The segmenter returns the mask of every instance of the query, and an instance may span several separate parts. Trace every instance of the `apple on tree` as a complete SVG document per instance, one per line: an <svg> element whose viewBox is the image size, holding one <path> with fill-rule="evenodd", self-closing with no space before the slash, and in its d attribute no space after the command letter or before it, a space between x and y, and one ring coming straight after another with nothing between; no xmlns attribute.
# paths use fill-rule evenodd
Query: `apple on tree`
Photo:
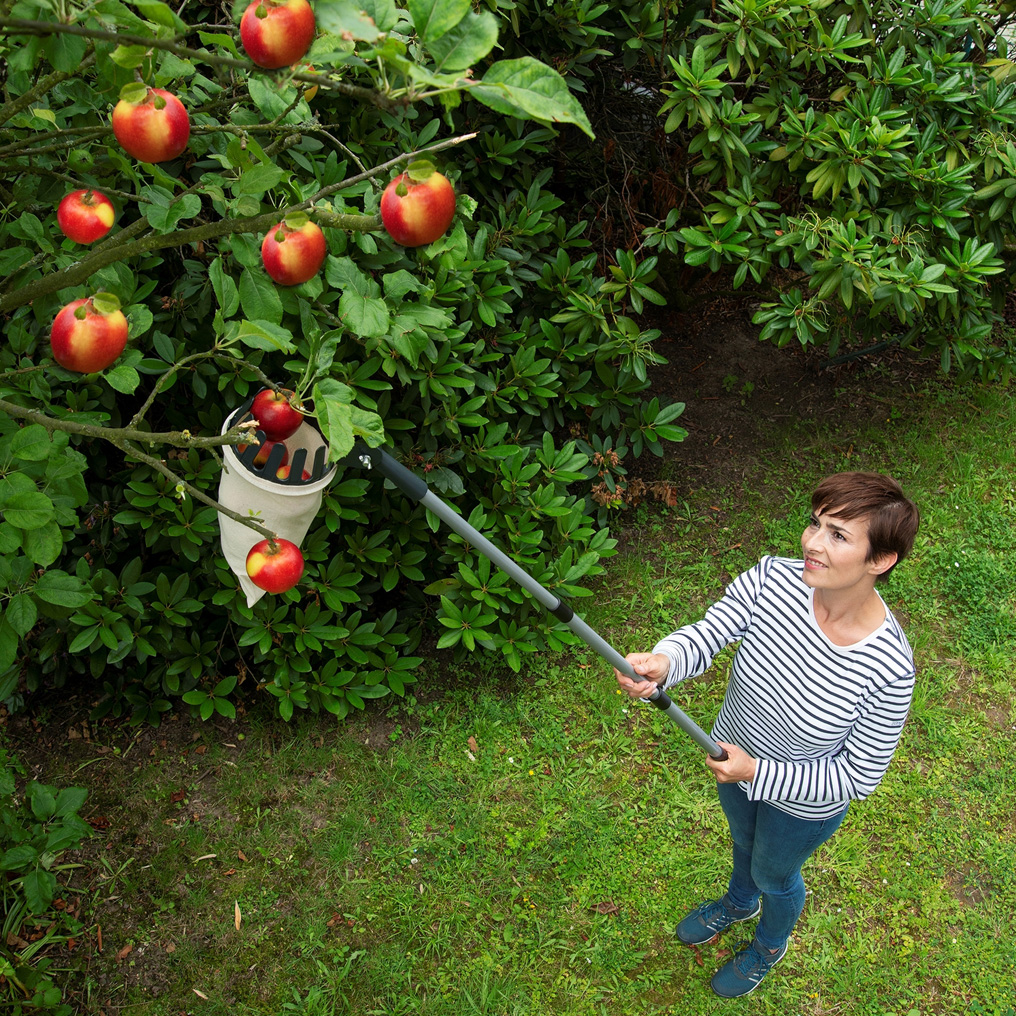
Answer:
<svg viewBox="0 0 1016 1016"><path fill-rule="evenodd" d="M270 441L283 441L294 434L303 422L305 416L300 412L301 404L292 391L284 389L276 391L266 387L254 397L251 407L251 413L258 423L260 429Z"/></svg>
<svg viewBox="0 0 1016 1016"><path fill-rule="evenodd" d="M98 191L90 189L79 189L67 194L60 202L57 211L57 221L59 227L66 237L80 244L89 244L109 233L115 219L115 210L113 205L105 195Z"/></svg>
<svg viewBox="0 0 1016 1016"><path fill-rule="evenodd" d="M56 316L51 327L50 341L54 359L64 368L86 374L103 370L114 362L123 353L128 337L128 322L121 310L119 300L110 293L97 293L93 297L75 300L63 307Z"/></svg>
<svg viewBox="0 0 1016 1016"><path fill-rule="evenodd" d="M304 560L300 549L290 541L277 537L274 541L263 540L253 546L246 557L246 570L249 577L256 586L270 593L281 593L293 588L302 576L304 568Z"/></svg>
<svg viewBox="0 0 1016 1016"><path fill-rule="evenodd" d="M268 69L275 69L293 64L305 55L314 38L316 27L314 13L307 0L254 0L245 10L240 23L241 42L247 54L256 65Z"/></svg>
<svg viewBox="0 0 1016 1016"><path fill-rule="evenodd" d="M427 160L418 160L410 164L405 171L390 182L383 193L380 204L380 213L384 227L394 241L403 246L414 247L431 243L447 231L455 212L455 193L450 181Z"/></svg>
<svg viewBox="0 0 1016 1016"><path fill-rule="evenodd" d="M327 244L322 230L303 213L299 212L291 215L268 232L263 241L261 250L263 264L270 277L278 284L288 286L299 285L314 277L321 268L327 253Z"/></svg>
<svg viewBox="0 0 1016 1016"><path fill-rule="evenodd" d="M151 88L141 83L133 83L124 86L120 93L120 99L112 113L112 126L115 137L125 151L142 162L157 163L168 161L180 155L186 148L190 133L189 115L180 100L170 92L160 88Z"/></svg>

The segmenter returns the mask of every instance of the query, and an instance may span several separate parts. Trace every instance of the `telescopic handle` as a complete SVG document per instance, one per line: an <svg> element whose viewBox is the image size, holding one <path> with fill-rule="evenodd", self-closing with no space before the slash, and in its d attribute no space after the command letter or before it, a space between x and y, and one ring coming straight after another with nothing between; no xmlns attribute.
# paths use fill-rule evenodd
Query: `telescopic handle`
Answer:
<svg viewBox="0 0 1016 1016"><path fill-rule="evenodd" d="M421 478L415 475L382 449L366 447L358 444L345 462L367 468L376 468L408 497L432 511L454 531L483 553L489 560L512 578L554 616L565 624L609 664L636 681L641 680L626 659L571 610L569 605L545 588L432 492ZM714 758L723 762L728 754L670 699L661 688L648 698Z"/></svg>

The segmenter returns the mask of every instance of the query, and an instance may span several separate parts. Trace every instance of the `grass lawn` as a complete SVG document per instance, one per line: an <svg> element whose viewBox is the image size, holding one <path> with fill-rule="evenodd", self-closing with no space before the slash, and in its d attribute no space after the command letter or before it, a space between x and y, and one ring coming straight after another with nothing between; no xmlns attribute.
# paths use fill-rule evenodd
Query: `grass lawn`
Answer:
<svg viewBox="0 0 1016 1016"><path fill-rule="evenodd" d="M416 698L374 704L370 713L338 726L313 718L287 725L249 714L236 724L173 717L158 729L87 729L58 730L59 751L39 751L45 724L10 723L6 739L43 781L90 788L84 814L101 828L71 860L61 895L80 923L73 951L54 951L74 1011L87 1014L332 1014L429 1016L743 1013L779 1016L1012 1016L1016 1002L1016 635L1014 399L1000 388L935 389L891 402L868 434L843 435L795 426L774 441L770 458L738 490L700 490L678 508L639 508L619 556L579 612L623 652L650 647L663 633L699 616L730 578L765 553L796 554L813 484L830 472L854 467L892 472L922 508L923 523L914 552L882 590L910 636L920 671L914 705L895 763L876 795L852 806L842 829L805 867L809 898L785 959L752 997L730 1004L713 996L708 979L739 939L734 931L699 952L676 944L672 928L688 908L722 891L730 870L726 826L699 750L662 715L619 694L607 665L585 652L554 658L519 676L490 671L479 654L466 672L436 659L421 673ZM677 690L680 707L708 727L721 701L730 654L723 654L709 673Z"/></svg>

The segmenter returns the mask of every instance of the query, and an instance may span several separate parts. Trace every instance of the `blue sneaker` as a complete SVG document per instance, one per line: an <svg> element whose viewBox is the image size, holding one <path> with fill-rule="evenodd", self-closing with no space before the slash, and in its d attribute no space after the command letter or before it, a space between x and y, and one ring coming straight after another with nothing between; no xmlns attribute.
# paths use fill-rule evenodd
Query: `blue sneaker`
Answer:
<svg viewBox="0 0 1016 1016"><path fill-rule="evenodd" d="M737 952L733 959L718 970L711 980L711 987L716 994L725 998L736 998L748 995L759 985L775 964L785 956L788 947L787 942L774 954L754 940L748 946Z"/></svg>
<svg viewBox="0 0 1016 1016"><path fill-rule="evenodd" d="M761 903L757 902L753 910L740 910L729 905L725 894L720 900L706 901L684 918L677 927L675 933L677 938L687 945L694 946L706 943L734 924L757 917L761 911Z"/></svg>

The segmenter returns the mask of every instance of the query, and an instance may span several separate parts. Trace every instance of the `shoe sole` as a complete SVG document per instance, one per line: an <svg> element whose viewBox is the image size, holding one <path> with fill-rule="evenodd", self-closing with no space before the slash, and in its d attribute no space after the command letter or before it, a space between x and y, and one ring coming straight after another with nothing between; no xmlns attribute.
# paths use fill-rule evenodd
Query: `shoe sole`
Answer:
<svg viewBox="0 0 1016 1016"><path fill-rule="evenodd" d="M692 942L680 937L680 936L675 930L675 936L682 943L691 947L695 947L706 944L718 938L720 934L727 930L735 924L751 920L759 916L761 912L761 902L759 902L754 912L744 918L738 919L732 922L724 928L716 932L709 937Z"/></svg>
<svg viewBox="0 0 1016 1016"><path fill-rule="evenodd" d="M747 997L749 995L760 986L775 966L786 956L788 949L784 949L783 954L776 960L771 965L766 974L747 991L737 995L726 995L716 990L711 981L710 986L716 996L728 1000L734 1000Z"/></svg>

